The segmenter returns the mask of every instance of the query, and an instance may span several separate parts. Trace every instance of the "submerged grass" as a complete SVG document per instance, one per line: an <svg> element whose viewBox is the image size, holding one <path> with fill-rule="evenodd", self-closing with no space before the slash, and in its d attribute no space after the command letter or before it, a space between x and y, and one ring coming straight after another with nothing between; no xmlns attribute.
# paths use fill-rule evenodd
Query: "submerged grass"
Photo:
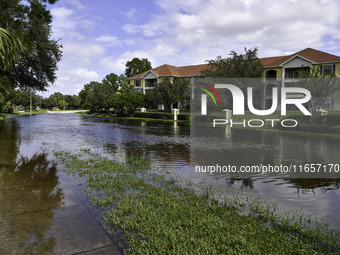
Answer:
<svg viewBox="0 0 340 255"><path fill-rule="evenodd" d="M129 160L125 163L103 158L83 150L82 154L76 155L64 152L54 153L57 159L67 173L86 178L87 182L84 186L84 191L89 196L91 204L100 212L100 220L105 229L113 236L122 236L119 240L126 254L315 254L319 253L330 254L339 254L339 237L324 228L310 226L304 217L295 220L288 217L279 217L273 207L265 207L255 201L249 202L236 198L225 198L219 201L214 199L211 187L204 184L190 188L195 184L189 183L184 187L178 185L178 181L162 170L151 170L147 162L140 160Z"/></svg>

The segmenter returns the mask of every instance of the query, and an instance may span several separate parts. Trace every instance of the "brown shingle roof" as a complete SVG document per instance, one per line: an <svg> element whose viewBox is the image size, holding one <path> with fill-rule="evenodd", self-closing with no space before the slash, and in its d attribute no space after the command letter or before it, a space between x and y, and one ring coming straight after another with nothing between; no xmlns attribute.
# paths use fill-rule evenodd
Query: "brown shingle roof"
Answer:
<svg viewBox="0 0 340 255"><path fill-rule="evenodd" d="M287 56L281 56L273 57L261 58L261 61L264 66L265 67L269 67L278 66L292 57L291 55Z"/></svg>
<svg viewBox="0 0 340 255"><path fill-rule="evenodd" d="M335 55L324 52L310 48L305 49L290 55L286 56L271 57L265 58L261 58L262 64L263 62L264 67L268 67L279 66L288 60L292 58L297 55L310 60L316 63L333 62L340 62L340 57Z"/></svg>
<svg viewBox="0 0 340 255"><path fill-rule="evenodd" d="M305 49L290 55L284 56L271 57L261 58L261 62L263 63L264 67L275 67L279 66L288 60L292 58L297 55L310 60L316 63L333 62L340 62L340 57L335 55L324 52L310 48ZM159 77L164 76L175 76L179 77L194 76L200 76L202 71L208 68L207 64L194 65L177 67L175 66L165 64L165 65L160 66L150 70L152 72L159 76ZM148 71L139 74L134 76L129 79L135 79L143 77Z"/></svg>
<svg viewBox="0 0 340 255"><path fill-rule="evenodd" d="M165 64L165 65L160 66L150 70L150 71L154 73L160 77L165 76L175 76L179 77L194 76L200 76L202 71L207 69L207 64L196 65L186 66L177 67L175 66ZM140 74L134 76L129 79L134 79L143 77L148 71L147 71Z"/></svg>

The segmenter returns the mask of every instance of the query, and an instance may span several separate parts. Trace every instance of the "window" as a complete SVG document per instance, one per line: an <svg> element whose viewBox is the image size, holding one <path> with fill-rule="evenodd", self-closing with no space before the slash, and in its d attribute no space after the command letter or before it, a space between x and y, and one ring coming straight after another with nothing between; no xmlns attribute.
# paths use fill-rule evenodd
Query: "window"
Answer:
<svg viewBox="0 0 340 255"><path fill-rule="evenodd" d="M140 87L141 85L141 81L139 80L135 80L134 83L135 87Z"/></svg>
<svg viewBox="0 0 340 255"><path fill-rule="evenodd" d="M277 71L273 70L270 70L266 72L266 79L272 79L272 80L277 78Z"/></svg>
<svg viewBox="0 0 340 255"><path fill-rule="evenodd" d="M290 69L286 69L285 72L285 78L289 78L293 79L294 78L298 78L299 73L297 68L288 68Z"/></svg>
<svg viewBox="0 0 340 255"><path fill-rule="evenodd" d="M321 66L321 73L320 71L321 76L323 76L333 74L335 73L335 65L333 64L325 64Z"/></svg>
<svg viewBox="0 0 340 255"><path fill-rule="evenodd" d="M145 87L155 87L157 83L157 79L146 79L145 82Z"/></svg>
<svg viewBox="0 0 340 255"><path fill-rule="evenodd" d="M331 110L332 108L332 98L330 97L326 99L322 106L322 109L327 110Z"/></svg>

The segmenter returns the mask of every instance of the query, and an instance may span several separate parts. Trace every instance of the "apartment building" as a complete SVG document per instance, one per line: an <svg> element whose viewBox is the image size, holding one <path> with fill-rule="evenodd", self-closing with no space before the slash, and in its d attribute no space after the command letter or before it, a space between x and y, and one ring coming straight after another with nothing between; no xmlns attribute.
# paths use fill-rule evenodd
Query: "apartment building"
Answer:
<svg viewBox="0 0 340 255"><path fill-rule="evenodd" d="M310 48L305 49L290 55L261 58L264 68L263 80L265 80L264 87L261 92L261 108L271 107L272 87L290 86L288 84L297 80L299 71L304 68L314 67L318 67L321 75L334 73L336 76L340 76L340 57L335 55ZM196 77L204 77L201 72L209 68L207 64L184 66L178 67L166 64L155 68L134 76L129 79L131 84L134 85L135 92L146 93L148 89L152 89L156 84L160 82L165 78L173 79L179 77L191 80ZM323 110L340 110L340 91L336 91L331 97L327 99L323 106Z"/></svg>

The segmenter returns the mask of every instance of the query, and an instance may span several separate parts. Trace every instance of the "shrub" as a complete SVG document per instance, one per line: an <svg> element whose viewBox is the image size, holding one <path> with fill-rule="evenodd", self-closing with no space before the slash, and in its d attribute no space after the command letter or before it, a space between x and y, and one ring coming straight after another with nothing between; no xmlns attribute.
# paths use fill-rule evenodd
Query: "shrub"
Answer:
<svg viewBox="0 0 340 255"><path fill-rule="evenodd" d="M173 115L172 113L162 112L135 112L134 115L134 117L146 118L159 119L169 120L173 120ZM185 114L179 114L178 116L178 120L189 120L190 116Z"/></svg>

